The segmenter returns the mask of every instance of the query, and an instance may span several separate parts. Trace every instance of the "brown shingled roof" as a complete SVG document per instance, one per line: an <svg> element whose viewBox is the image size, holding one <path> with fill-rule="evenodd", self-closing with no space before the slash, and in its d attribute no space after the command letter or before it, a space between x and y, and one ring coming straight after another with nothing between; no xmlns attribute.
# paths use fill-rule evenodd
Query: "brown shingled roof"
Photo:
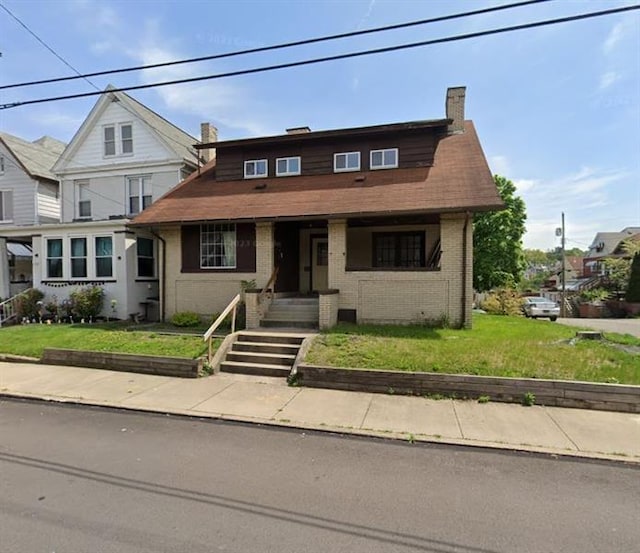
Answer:
<svg viewBox="0 0 640 553"><path fill-rule="evenodd" d="M432 167L291 177L227 181L216 182L215 177L215 166L213 162L204 167L200 174L195 173L135 218L132 224L147 225L214 220L242 220L288 218L324 218L381 214L432 213L458 211L483 211L503 207L472 122L466 121L464 133L447 136L439 141Z"/></svg>

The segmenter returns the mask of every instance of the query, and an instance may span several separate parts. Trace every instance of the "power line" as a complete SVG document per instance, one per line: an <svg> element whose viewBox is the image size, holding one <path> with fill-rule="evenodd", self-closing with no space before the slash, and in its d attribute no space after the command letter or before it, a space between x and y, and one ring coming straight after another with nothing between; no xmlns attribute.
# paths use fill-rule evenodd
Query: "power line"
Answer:
<svg viewBox="0 0 640 553"><path fill-rule="evenodd" d="M540 21L484 31L446 37L424 41L342 54L248 69L210 75L145 84L112 89L111 92L121 92L211 80L265 72L282 69L309 65L352 58L398 51L431 45L452 42L522 30L569 22L640 9L640 5L633 5L624 7L586 13L560 18ZM104 92L87 92L68 95L43 98L5 104L0 104L0 110L26 105L87 97L102 94Z"/></svg>
<svg viewBox="0 0 640 553"><path fill-rule="evenodd" d="M43 46L58 59L78 75L73 77L75 79L81 78L97 90L101 90L96 85L87 78L88 76L83 75L74 67L55 51L46 43L33 31L29 27L7 8L4 4L0 3L0 7Z"/></svg>
<svg viewBox="0 0 640 553"><path fill-rule="evenodd" d="M52 83L105 75L122 73L213 60L269 51L323 42L381 32L406 28L483 14L551 1L552 0L528 0L521 2L513 3L448 15L374 28L313 38L219 54L210 55L174 61L87 73L82 75L63 60L77 75L10 84L0 86L0 90L5 89ZM13 17L24 27L31 32L28 27L2 6Z"/></svg>

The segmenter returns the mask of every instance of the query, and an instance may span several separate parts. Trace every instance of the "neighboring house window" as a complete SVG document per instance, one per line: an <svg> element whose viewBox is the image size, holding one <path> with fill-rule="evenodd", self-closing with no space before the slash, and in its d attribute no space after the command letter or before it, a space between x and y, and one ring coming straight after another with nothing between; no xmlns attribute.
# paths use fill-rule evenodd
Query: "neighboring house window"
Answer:
<svg viewBox="0 0 640 553"><path fill-rule="evenodd" d="M124 124L120 126L121 146L121 150L122 154L133 154L133 147L132 124Z"/></svg>
<svg viewBox="0 0 640 553"><path fill-rule="evenodd" d="M395 148L388 149L372 150L370 153L370 169L377 169L398 168L398 149Z"/></svg>
<svg viewBox="0 0 640 553"><path fill-rule="evenodd" d="M116 154L115 126L106 126L103 128L104 134L104 156L115 156Z"/></svg>
<svg viewBox="0 0 640 553"><path fill-rule="evenodd" d="M13 219L13 192L9 190L0 191L0 222L11 222Z"/></svg>
<svg viewBox="0 0 640 553"><path fill-rule="evenodd" d="M235 224L206 224L201 226L200 231L201 238L200 247L201 268L236 268L236 228Z"/></svg>
<svg viewBox="0 0 640 553"><path fill-rule="evenodd" d="M128 203L129 214L136 214L150 206L152 202L151 180L150 176L127 177L128 187Z"/></svg>
<svg viewBox="0 0 640 553"><path fill-rule="evenodd" d="M380 267L399 268L402 267L425 267L425 237L424 232L391 232L389 233L373 233L373 267Z"/></svg>
<svg viewBox="0 0 640 553"><path fill-rule="evenodd" d="M154 277L155 273L154 248L154 243L152 239L137 237L137 261L138 277Z"/></svg>
<svg viewBox="0 0 640 553"><path fill-rule="evenodd" d="M71 278L87 278L87 238L71 238L70 242L71 258Z"/></svg>
<svg viewBox="0 0 640 553"><path fill-rule="evenodd" d="M47 239L47 261L46 259L47 275L48 278L62 278L63 274L63 241L60 237L55 239Z"/></svg>
<svg viewBox="0 0 640 553"><path fill-rule="evenodd" d="M4 174L5 170L5 161L4 156L0 156L0 174Z"/></svg>
<svg viewBox="0 0 640 553"><path fill-rule="evenodd" d="M89 181L85 180L75 181L77 202L77 210L78 218L91 218L91 203L90 196Z"/></svg>
<svg viewBox="0 0 640 553"><path fill-rule="evenodd" d="M96 237L95 240L96 277L113 277L113 243L111 237Z"/></svg>
<svg viewBox="0 0 640 553"><path fill-rule="evenodd" d="M266 177L268 172L268 163L266 159L261 159L259 160L249 160L244 162L244 178L253 178Z"/></svg>
<svg viewBox="0 0 640 553"><path fill-rule="evenodd" d="M360 152L348 152L344 153L338 153L334 154L334 172L339 172L356 171L360 170Z"/></svg>
<svg viewBox="0 0 640 553"><path fill-rule="evenodd" d="M301 171L300 167L301 165L301 157L296 157L278 158L276 161L276 176L300 175Z"/></svg>

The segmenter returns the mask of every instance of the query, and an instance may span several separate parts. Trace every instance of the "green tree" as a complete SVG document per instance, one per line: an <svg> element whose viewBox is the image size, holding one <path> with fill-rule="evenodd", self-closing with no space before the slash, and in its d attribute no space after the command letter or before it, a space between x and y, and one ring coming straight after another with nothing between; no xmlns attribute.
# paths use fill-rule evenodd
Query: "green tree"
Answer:
<svg viewBox="0 0 640 553"><path fill-rule="evenodd" d="M512 181L498 175L494 175L494 181L505 206L505 210L477 214L474 220L474 288L481 292L497 287L514 284L520 281L525 267L525 260L523 251L522 240L525 231L526 209L524 201L515 194L516 188Z"/></svg>
<svg viewBox="0 0 640 553"><path fill-rule="evenodd" d="M634 255L631 267L631 274L629 280L628 286L626 291L625 298L628 302L640 302L640 252Z"/></svg>

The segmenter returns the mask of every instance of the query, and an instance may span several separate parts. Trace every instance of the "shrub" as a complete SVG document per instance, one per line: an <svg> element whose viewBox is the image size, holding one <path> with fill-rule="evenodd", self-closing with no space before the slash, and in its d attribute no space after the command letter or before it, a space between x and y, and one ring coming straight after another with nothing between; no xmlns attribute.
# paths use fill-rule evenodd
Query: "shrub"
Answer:
<svg viewBox="0 0 640 553"><path fill-rule="evenodd" d="M89 286L76 290L70 294L71 310L74 316L81 319L94 319L102 310L104 298L104 290L98 286Z"/></svg>
<svg viewBox="0 0 640 553"><path fill-rule="evenodd" d="M506 315L522 315L522 300L514 288L501 288L494 291L485 298L481 305L482 309L491 314Z"/></svg>
<svg viewBox="0 0 640 553"><path fill-rule="evenodd" d="M40 316L41 306L37 304L44 298L44 293L36 288L33 288L26 291L17 298L17 314L20 319L25 318L32 319Z"/></svg>
<svg viewBox="0 0 640 553"><path fill-rule="evenodd" d="M188 311L178 312L173 315L171 319L171 323L175 326L182 327L192 327L199 326L201 322L200 317L197 313Z"/></svg>

